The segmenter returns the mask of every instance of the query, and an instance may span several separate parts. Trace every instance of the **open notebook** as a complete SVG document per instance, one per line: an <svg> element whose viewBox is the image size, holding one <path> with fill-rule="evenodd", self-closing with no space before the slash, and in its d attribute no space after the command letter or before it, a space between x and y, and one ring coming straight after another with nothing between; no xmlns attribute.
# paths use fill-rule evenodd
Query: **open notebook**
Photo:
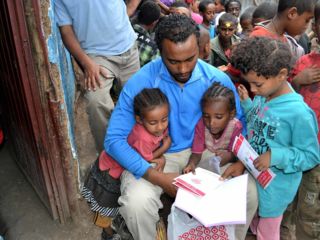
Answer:
<svg viewBox="0 0 320 240"><path fill-rule="evenodd" d="M177 196L174 203L176 207L190 214L206 227L221 225L236 224L244 224L246 221L246 203L247 181L247 175L244 175L223 181L219 180L220 176L207 170L200 168L196 168L196 174L190 173L182 175L176 178L174 183L178 188Z"/></svg>

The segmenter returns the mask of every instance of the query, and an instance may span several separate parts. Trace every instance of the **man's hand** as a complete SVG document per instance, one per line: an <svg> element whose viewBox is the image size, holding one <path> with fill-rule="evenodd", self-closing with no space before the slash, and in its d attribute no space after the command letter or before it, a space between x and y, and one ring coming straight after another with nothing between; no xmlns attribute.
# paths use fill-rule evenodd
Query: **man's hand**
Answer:
<svg viewBox="0 0 320 240"><path fill-rule="evenodd" d="M107 69L104 68L95 63L92 59L87 59L86 63L83 66L85 74L85 89L89 91L94 90L92 91L96 91L99 86L99 88L101 87L100 76L101 75L105 78L107 78Z"/></svg>
<svg viewBox="0 0 320 240"><path fill-rule="evenodd" d="M267 170L270 166L271 152L269 151L266 152L254 160L253 164L257 170L262 171Z"/></svg>
<svg viewBox="0 0 320 240"><path fill-rule="evenodd" d="M299 86L304 85L308 85L320 81L320 68L314 66L310 68L307 68L302 71L293 78L293 82L294 84Z"/></svg>
<svg viewBox="0 0 320 240"><path fill-rule="evenodd" d="M230 177L234 177L242 175L245 169L245 167L242 163L241 161L236 161L238 162L234 163L227 168L221 176L221 179L228 179Z"/></svg>
<svg viewBox="0 0 320 240"><path fill-rule="evenodd" d="M158 158L156 158L154 159L149 162L154 163L157 165L153 168L156 170L160 172L163 172L164 167L166 162L165 158L162 156Z"/></svg>
<svg viewBox="0 0 320 240"><path fill-rule="evenodd" d="M74 32L72 25L67 25L59 27L62 39L65 46L81 66L84 71L84 88L88 90L92 90L96 91L97 87L101 87L100 74L106 78L108 74L106 69L100 66L93 61L85 52L81 47L79 42Z"/></svg>
<svg viewBox="0 0 320 240"><path fill-rule="evenodd" d="M243 101L247 99L248 97L249 99L249 95L247 90L244 85L240 84L238 87L238 93L241 101Z"/></svg>
<svg viewBox="0 0 320 240"><path fill-rule="evenodd" d="M177 192L177 188L174 184L173 186L173 180L181 174L178 173L165 173L165 178L166 180L162 186L161 186L165 193L166 192L169 196L174 197L175 197Z"/></svg>
<svg viewBox="0 0 320 240"><path fill-rule="evenodd" d="M164 173L156 171L154 168L149 168L145 174L144 174L143 178L155 185L160 186L163 190L165 192L172 197L175 197L177 190L177 189L173 184L173 180L181 174L177 173Z"/></svg>

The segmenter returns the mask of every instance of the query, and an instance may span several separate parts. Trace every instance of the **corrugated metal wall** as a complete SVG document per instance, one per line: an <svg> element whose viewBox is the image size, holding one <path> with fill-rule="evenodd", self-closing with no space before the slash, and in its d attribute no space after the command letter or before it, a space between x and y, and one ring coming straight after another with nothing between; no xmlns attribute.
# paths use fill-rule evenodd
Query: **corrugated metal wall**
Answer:
<svg viewBox="0 0 320 240"><path fill-rule="evenodd" d="M48 209L54 219L58 219L63 223L78 212L77 199L77 167L75 163L68 133L68 121L66 115L64 100L56 68L49 63L46 41L43 30L40 1L36 0L0 0L0 93L5 115L4 118L9 126L10 140L13 144L18 164ZM45 0L41 5L50 2ZM48 11L47 4L44 11Z"/></svg>

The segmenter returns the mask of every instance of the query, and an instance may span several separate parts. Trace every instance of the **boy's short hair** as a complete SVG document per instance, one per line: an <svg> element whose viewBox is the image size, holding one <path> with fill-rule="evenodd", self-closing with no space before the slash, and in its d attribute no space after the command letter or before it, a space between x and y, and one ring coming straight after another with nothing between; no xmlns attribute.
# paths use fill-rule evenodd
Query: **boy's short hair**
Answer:
<svg viewBox="0 0 320 240"><path fill-rule="evenodd" d="M269 20L273 18L277 13L277 9L278 7L276 3L268 1L265 1L258 5L257 7L254 11L252 17L254 19L260 18L262 19Z"/></svg>
<svg viewBox="0 0 320 240"><path fill-rule="evenodd" d="M138 22L145 25L149 25L156 21L160 18L161 10L159 6L159 5L152 1L145 1L141 6L138 13Z"/></svg>
<svg viewBox="0 0 320 240"><path fill-rule="evenodd" d="M225 1L224 5L226 12L228 9L230 4L234 2L238 3L240 7L240 10L242 6L240 1L238 0L228 0L226 1Z"/></svg>
<svg viewBox="0 0 320 240"><path fill-rule="evenodd" d="M202 0L199 4L198 9L200 10L198 11L204 13L205 12L208 5L210 4L214 4L214 1L212 0Z"/></svg>
<svg viewBox="0 0 320 240"><path fill-rule="evenodd" d="M279 0L277 13L281 13L290 8L294 7L296 8L299 15L303 14L305 12L313 12L314 2L314 0Z"/></svg>
<svg viewBox="0 0 320 240"><path fill-rule="evenodd" d="M288 44L284 43L279 40L265 37L251 37L243 40L233 49L231 59L231 63L235 68L240 70L243 74L247 74L250 71L254 71L258 76L262 76L267 78L276 76L279 74L280 70L285 68L289 72L293 64L293 58L290 50Z"/></svg>
<svg viewBox="0 0 320 240"><path fill-rule="evenodd" d="M229 13L225 13L219 18L218 27L222 25L223 25L223 23L227 22L231 22L237 26L238 22L237 18L233 15Z"/></svg>
<svg viewBox="0 0 320 240"><path fill-rule="evenodd" d="M320 20L320 0L318 0L315 5L314 14L314 16L315 22L319 22Z"/></svg>

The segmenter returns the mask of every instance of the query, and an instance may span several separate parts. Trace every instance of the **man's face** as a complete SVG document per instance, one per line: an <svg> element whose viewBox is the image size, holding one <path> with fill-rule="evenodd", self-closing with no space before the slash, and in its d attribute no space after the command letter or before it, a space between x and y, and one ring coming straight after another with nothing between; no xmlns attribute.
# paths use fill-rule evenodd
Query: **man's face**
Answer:
<svg viewBox="0 0 320 240"><path fill-rule="evenodd" d="M193 70L197 62L198 57L199 53L199 49L196 36L193 34L188 37L186 41L184 42L175 43L165 38L162 43L162 49L161 54L163 61L167 68L169 72L176 82L180 84L184 84L190 79Z"/></svg>

